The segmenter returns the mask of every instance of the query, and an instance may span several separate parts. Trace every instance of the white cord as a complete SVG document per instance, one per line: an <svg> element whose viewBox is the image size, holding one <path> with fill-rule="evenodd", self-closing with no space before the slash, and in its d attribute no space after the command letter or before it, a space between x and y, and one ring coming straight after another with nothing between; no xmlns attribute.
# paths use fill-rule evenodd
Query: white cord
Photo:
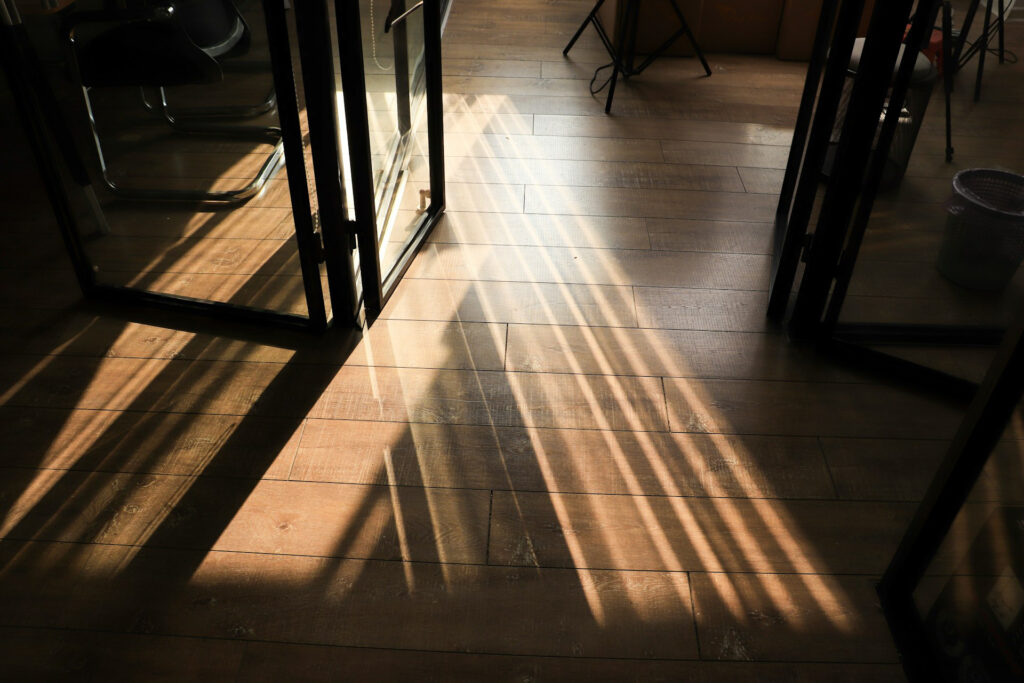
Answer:
<svg viewBox="0 0 1024 683"><path fill-rule="evenodd" d="M375 27L375 14L374 10L375 0L369 0L369 8L371 46L372 58L377 67L383 71L388 71L391 67L382 65L378 59L377 50L377 43Z"/></svg>

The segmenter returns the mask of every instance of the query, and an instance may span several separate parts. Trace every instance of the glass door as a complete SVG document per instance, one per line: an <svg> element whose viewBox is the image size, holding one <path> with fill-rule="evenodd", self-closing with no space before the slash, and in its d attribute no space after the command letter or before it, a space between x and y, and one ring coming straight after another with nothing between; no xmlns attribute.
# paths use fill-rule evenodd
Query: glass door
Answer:
<svg viewBox="0 0 1024 683"><path fill-rule="evenodd" d="M47 3L25 3L23 16L11 0L0 0L5 37L4 66L17 93L22 119L47 182L47 189L84 292L93 296L296 327L325 329L331 316L331 300L326 294L317 195L312 185L312 154L306 134L307 109L298 67L294 17L284 3L249 0L183 3L172 13L157 5L125 9L113 3L102 11L84 11L72 4L56 15L46 9Z"/></svg>
<svg viewBox="0 0 1024 683"><path fill-rule="evenodd" d="M443 4L438 0L411 3L404 0L361 0L357 3L339 1L334 4L332 46L337 56L337 89L339 128L348 132L338 138L351 180L351 231L356 235L357 255L354 263L360 274L365 309L370 318L379 313L444 208L444 185L440 40Z"/></svg>

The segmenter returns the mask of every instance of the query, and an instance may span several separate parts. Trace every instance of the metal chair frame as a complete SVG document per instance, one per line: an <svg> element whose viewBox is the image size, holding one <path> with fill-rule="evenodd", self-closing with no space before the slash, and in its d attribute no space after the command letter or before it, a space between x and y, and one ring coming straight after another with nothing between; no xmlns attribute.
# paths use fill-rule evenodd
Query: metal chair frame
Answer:
<svg viewBox="0 0 1024 683"><path fill-rule="evenodd" d="M281 129L275 126L240 126L201 122L202 117L182 117L173 113L168 104L165 87L158 87L159 105L148 103L143 90L143 101L152 112L157 110L168 125L176 131L189 134L238 137L266 142L275 145L253 179L244 187L232 190L194 190L159 188L125 187L111 179L96 119L95 111L90 94L91 87L83 84L76 54L76 29L79 23L75 23L67 30L67 36L73 75L81 92L92 139L97 155L103 183L111 193L123 198L136 200L206 202L231 204L246 201L257 194L284 164L284 153ZM272 93L262 104L247 108L249 112L267 113L276 103L276 93ZM268 100L274 100L270 107L266 106Z"/></svg>

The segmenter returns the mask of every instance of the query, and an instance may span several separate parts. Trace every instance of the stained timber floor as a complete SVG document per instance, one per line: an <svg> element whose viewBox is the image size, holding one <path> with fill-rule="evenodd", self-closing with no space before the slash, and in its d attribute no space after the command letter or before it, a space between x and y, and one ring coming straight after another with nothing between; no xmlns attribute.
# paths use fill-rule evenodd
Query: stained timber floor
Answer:
<svg viewBox="0 0 1024 683"><path fill-rule="evenodd" d="M3 171L4 243L0 258L0 677L12 680L493 680L898 681L903 677L873 590L962 414L962 409L879 377L841 367L785 338L764 320L773 217L806 66L765 57L711 55L714 77L703 80L693 60L664 60L619 89L613 117L586 90L594 68L607 60L590 31L565 61L559 52L591 3L456 0L445 40L448 212L382 316L351 352L341 331L316 338L102 307L82 301L30 162ZM1016 112L1021 95L992 87L985 101ZM278 210L264 226L271 236L287 217ZM986 483L997 494L1006 478Z"/></svg>

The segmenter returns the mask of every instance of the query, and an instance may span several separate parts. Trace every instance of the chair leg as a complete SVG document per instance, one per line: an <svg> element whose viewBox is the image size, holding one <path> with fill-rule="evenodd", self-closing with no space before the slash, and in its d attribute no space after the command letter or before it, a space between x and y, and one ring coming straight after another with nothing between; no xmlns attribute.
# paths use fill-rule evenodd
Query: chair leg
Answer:
<svg viewBox="0 0 1024 683"><path fill-rule="evenodd" d="M105 157L88 88L82 85L82 92L88 120L104 184L111 193L126 199L156 201L172 201L205 202L230 204L242 202L258 194L269 179L273 177L284 164L284 151L279 129L276 139L269 137L268 128L249 129L249 135L237 132L244 137L250 137L254 134L268 142L274 141L274 149L268 156L252 181L242 188L223 191L189 190L179 190L163 188L144 188L122 187L111 179Z"/></svg>
<svg viewBox="0 0 1024 683"><path fill-rule="evenodd" d="M163 94L159 106L150 102L143 88L140 88L143 106L149 111L160 114L170 122L193 120L220 119L235 119L254 118L275 111L277 102L276 91L272 85L266 96L259 104L251 105L233 105L171 109L168 98Z"/></svg>

